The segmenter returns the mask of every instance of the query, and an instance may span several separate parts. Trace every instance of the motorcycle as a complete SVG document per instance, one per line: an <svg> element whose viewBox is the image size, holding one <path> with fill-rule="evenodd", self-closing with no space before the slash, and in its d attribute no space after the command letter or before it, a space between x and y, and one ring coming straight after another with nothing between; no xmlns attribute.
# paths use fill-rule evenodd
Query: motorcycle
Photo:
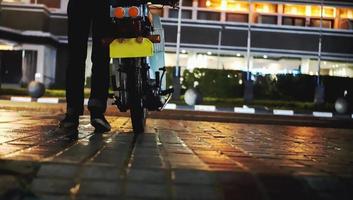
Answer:
<svg viewBox="0 0 353 200"><path fill-rule="evenodd" d="M131 121L133 130L136 135L144 132L148 111L161 111L171 98L173 92L173 88L166 89L165 78L166 69L164 65L164 33L159 16L152 14L150 10L154 4L175 6L175 0L110 0L110 14L113 26L113 35L109 42L110 56L112 60L112 73L111 77L112 83L114 103L121 112L126 112L130 110Z"/></svg>

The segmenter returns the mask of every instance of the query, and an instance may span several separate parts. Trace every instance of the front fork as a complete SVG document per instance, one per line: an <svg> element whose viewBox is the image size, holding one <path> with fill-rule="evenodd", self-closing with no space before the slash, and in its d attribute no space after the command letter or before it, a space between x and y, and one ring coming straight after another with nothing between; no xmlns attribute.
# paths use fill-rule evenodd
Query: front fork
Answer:
<svg viewBox="0 0 353 200"><path fill-rule="evenodd" d="M122 112L126 112L130 108L128 96L128 76L134 74L130 74L135 70L141 70L142 86L142 93L143 103L144 107L151 111L159 111L163 109L170 99L174 89L162 90L161 86L164 75L166 70L165 67L158 69L162 71L161 75L159 71L155 72L155 79L150 78L149 70L150 68L147 63L145 58L134 58L137 59L142 59L138 61L136 60L134 61L140 62L137 66L136 63L132 66L130 62L125 62L128 60L120 59L113 59L112 74L111 81L112 79L112 86L114 93L113 95L114 101L118 108ZM142 69L137 69L137 67L141 68Z"/></svg>
<svg viewBox="0 0 353 200"><path fill-rule="evenodd" d="M114 93L112 96L114 100L114 104L117 105L118 109L122 112L126 112L129 109L127 91L127 74L128 72L122 61L122 59L113 59L112 72L111 78L112 84L112 88Z"/></svg>

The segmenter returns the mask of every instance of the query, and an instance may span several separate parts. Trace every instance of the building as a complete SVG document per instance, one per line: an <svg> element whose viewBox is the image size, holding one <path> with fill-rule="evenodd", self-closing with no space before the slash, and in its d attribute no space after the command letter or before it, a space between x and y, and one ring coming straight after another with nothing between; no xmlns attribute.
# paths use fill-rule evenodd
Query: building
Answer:
<svg viewBox="0 0 353 200"><path fill-rule="evenodd" d="M284 0L280 1L266 0L259 1L253 0L249 1L227 0L183 0L182 13L180 66L184 69L201 68L207 68L247 70L248 31L250 27L251 39L249 65L250 72L264 74L289 73L318 74L319 39L322 34L322 45L320 74L334 76L353 77L353 2L348 0L325 0L322 11L320 0ZM66 8L68 0L2 0L0 15L0 44L3 81L25 83L35 78L43 82L48 86L54 85L60 87L64 84L64 70L67 63ZM161 15L166 37L166 66L175 66L176 58L177 10L172 8L155 6L154 12ZM87 58L87 76L89 76L90 62ZM321 11L323 16L321 28Z"/></svg>

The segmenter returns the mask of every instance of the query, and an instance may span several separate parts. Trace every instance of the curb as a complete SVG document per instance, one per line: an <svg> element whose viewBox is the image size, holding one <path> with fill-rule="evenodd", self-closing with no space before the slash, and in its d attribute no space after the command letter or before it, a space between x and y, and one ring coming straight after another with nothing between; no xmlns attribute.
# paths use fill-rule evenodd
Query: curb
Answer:
<svg viewBox="0 0 353 200"><path fill-rule="evenodd" d="M245 106L241 107L234 107L233 113L248 114L265 114L283 116L299 116L308 115L313 117L322 118L333 118L337 116L341 118L348 118L353 119L353 114L343 115L335 114L331 112L328 112L314 111L309 114L307 113L302 113L292 110L273 109L271 112L264 113L259 110L258 109ZM191 106L191 110L199 111L216 112L225 112L221 109L216 107L217 106L211 105L194 105L196 106ZM180 106L171 103L166 105L165 109L170 110L175 110L179 108ZM228 112L232 112L230 111L225 111Z"/></svg>
<svg viewBox="0 0 353 200"><path fill-rule="evenodd" d="M234 107L233 110L229 110L225 111L224 108L220 108L214 105L203 105L187 106L189 107L184 106L180 106L176 104L172 103L168 103L164 109L169 110L175 110L179 109L188 110L200 111L209 112L230 112L242 114L264 114L282 116L301 116L306 115L318 118L333 118L337 117L347 119L353 119L353 113L346 115L341 115L330 112L314 111L310 113L302 113L292 110L273 109L272 111L268 111L264 113L264 112L258 109L245 106L241 107ZM46 97L35 99L37 98L11 96L9 100L15 102L35 102L39 103L52 104L65 103L66 101L64 98ZM84 105L88 106L88 100L86 97L84 100ZM111 99L108 99L108 105L111 105L113 103Z"/></svg>
<svg viewBox="0 0 353 200"><path fill-rule="evenodd" d="M39 98L23 97L11 96L9 100L13 102L34 102L41 103L52 104L65 103L65 100L64 100L60 98L53 98L47 97Z"/></svg>
<svg viewBox="0 0 353 200"><path fill-rule="evenodd" d="M14 102L28 102L26 103L32 102L48 104L55 104L62 103L66 103L66 100L64 98L46 97L39 98L23 97L21 97L13 96L9 98L11 99L6 99ZM87 98L85 98L84 101L84 105L87 106L88 104L89 99ZM113 101L108 99L108 104L111 104L112 102Z"/></svg>

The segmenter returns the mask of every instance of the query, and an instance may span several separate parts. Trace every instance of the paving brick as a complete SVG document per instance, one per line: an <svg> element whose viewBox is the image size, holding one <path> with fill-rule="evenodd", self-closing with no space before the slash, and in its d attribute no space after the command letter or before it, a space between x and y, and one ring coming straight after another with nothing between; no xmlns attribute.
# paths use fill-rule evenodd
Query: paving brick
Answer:
<svg viewBox="0 0 353 200"><path fill-rule="evenodd" d="M218 182L223 185L230 185L243 186L253 188L257 188L256 177L248 172L216 172L215 175Z"/></svg>
<svg viewBox="0 0 353 200"><path fill-rule="evenodd" d="M171 194L170 195L170 190L166 184L153 184L137 182L130 182L127 185L126 197L148 198L157 199L169 199Z"/></svg>
<svg viewBox="0 0 353 200"><path fill-rule="evenodd" d="M157 147L158 146L154 146L150 148L142 147L136 147L134 150L134 155L137 156L159 156L160 153Z"/></svg>
<svg viewBox="0 0 353 200"><path fill-rule="evenodd" d="M122 183L119 181L96 181L86 180L82 180L82 183L81 181L80 186L79 195L89 195L108 196L118 196L122 194Z"/></svg>
<svg viewBox="0 0 353 200"><path fill-rule="evenodd" d="M146 183L165 183L168 181L169 177L168 171L159 169L153 169L155 170L147 169L135 169L133 168L128 171L127 178L128 181L132 181Z"/></svg>
<svg viewBox="0 0 353 200"><path fill-rule="evenodd" d="M37 175L39 177L43 177L54 178L52 177L61 178L66 178L70 179L76 176L78 172L79 168L79 166L67 164L55 163L43 163L39 169Z"/></svg>
<svg viewBox="0 0 353 200"><path fill-rule="evenodd" d="M160 168L164 167L164 164L161 157L160 156L152 155L143 155L139 154L141 155L135 155L133 158L132 163L132 167L135 168Z"/></svg>
<svg viewBox="0 0 353 200"><path fill-rule="evenodd" d="M51 194L53 195L47 194L38 194L34 197L25 197L24 200L43 200L41 199L46 200L69 200L71 199L69 195L65 195Z"/></svg>
<svg viewBox="0 0 353 200"><path fill-rule="evenodd" d="M21 186L19 181L16 176L12 175L0 175L0 197L7 193L8 191L21 189Z"/></svg>
<svg viewBox="0 0 353 200"><path fill-rule="evenodd" d="M101 165L109 165L114 166L120 169L124 167L125 164L128 160L128 153L127 151L121 152L123 151L117 151L104 148L97 156L92 159L94 160L90 160L89 163Z"/></svg>
<svg viewBox="0 0 353 200"><path fill-rule="evenodd" d="M277 175L268 175L264 176L260 176L259 179L264 187L265 187L267 192L271 198L276 199L281 199L285 198L290 199L316 199L315 193L308 187L310 186L306 184L299 179L295 178L296 177Z"/></svg>
<svg viewBox="0 0 353 200"><path fill-rule="evenodd" d="M53 159L53 160L58 162L63 161L70 161L75 163L79 163L86 159L87 159L93 156L97 153L99 149L101 149L103 145L103 141L102 140L92 141L88 141L82 140L78 143L73 146L69 149Z"/></svg>
<svg viewBox="0 0 353 200"><path fill-rule="evenodd" d="M190 184L209 185L214 185L218 184L214 172L196 170L180 169L176 169L172 171L173 182L176 184Z"/></svg>
<svg viewBox="0 0 353 200"><path fill-rule="evenodd" d="M218 200L223 198L223 196L220 190L220 189L215 186L195 185L175 185L174 187L173 185L174 194L174 198L177 199L185 199L192 200L197 199L210 200Z"/></svg>
<svg viewBox="0 0 353 200"><path fill-rule="evenodd" d="M225 200L232 200L236 199L245 200L264 200L266 199L264 195L258 190L253 187L247 187L243 185L223 185L222 188L223 195Z"/></svg>
<svg viewBox="0 0 353 200"><path fill-rule="evenodd" d="M123 199L122 197L118 196L119 197L115 196L109 196L93 195L79 195L75 198L78 200L112 200Z"/></svg>
<svg viewBox="0 0 353 200"><path fill-rule="evenodd" d="M304 176L306 177L302 177L313 189L318 191L335 192L339 193L342 192L346 192L351 189L345 182L335 177L321 176Z"/></svg>
<svg viewBox="0 0 353 200"><path fill-rule="evenodd" d="M69 194L69 192L70 188L74 186L74 180L72 179L64 179L46 178L37 178L32 182L31 186L31 190L35 193L46 193L65 194Z"/></svg>
<svg viewBox="0 0 353 200"><path fill-rule="evenodd" d="M120 169L115 166L88 165L84 165L80 171L80 177L83 179L91 179L96 180L94 179L111 181L116 180L120 180L121 178L122 169Z"/></svg>
<svg viewBox="0 0 353 200"><path fill-rule="evenodd" d="M24 145L8 144L0 144L0 156L3 157L7 156L11 153L22 150L23 149L29 146L25 145L24 147Z"/></svg>

